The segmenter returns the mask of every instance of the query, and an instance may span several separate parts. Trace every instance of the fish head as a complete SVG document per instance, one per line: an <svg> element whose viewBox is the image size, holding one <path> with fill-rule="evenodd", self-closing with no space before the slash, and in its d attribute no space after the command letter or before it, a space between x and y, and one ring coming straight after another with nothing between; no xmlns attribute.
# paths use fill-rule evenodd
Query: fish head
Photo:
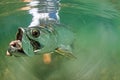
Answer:
<svg viewBox="0 0 120 80"><path fill-rule="evenodd" d="M39 54L51 52L55 50L56 47L57 49L57 39L56 32L52 29L54 28L42 27L34 26L36 27L23 28L19 28L16 36L16 40L11 42L7 52L7 55L23 56L34 56L35 54Z"/></svg>

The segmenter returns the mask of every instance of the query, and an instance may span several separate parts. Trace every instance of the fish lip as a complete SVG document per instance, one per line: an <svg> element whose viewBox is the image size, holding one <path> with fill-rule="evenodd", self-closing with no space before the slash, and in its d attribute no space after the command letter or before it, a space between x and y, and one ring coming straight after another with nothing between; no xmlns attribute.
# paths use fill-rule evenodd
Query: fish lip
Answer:
<svg viewBox="0 0 120 80"><path fill-rule="evenodd" d="M8 56L12 56L13 54L18 56L21 55L26 55L22 48L21 41L20 40L16 40L11 42L10 41L9 47L6 54ZM17 53L17 54L16 55L16 53ZM18 55L18 53L19 53L19 54Z"/></svg>

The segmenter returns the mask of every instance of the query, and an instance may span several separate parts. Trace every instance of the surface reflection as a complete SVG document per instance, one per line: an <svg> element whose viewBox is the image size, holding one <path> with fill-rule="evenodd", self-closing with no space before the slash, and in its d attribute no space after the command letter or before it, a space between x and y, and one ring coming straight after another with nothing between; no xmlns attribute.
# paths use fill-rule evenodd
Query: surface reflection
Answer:
<svg viewBox="0 0 120 80"><path fill-rule="evenodd" d="M25 0L22 2L29 2L26 7L23 7L19 10L29 10L29 14L31 14L33 16L31 24L30 23L29 27L33 26L48 25L52 23L59 23L59 15L58 15L60 7L59 9L60 2L58 1L60 0Z"/></svg>

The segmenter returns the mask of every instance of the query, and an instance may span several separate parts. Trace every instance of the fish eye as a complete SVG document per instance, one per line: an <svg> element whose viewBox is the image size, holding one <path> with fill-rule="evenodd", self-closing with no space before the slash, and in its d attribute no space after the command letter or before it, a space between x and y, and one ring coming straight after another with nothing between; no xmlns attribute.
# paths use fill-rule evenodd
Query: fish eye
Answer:
<svg viewBox="0 0 120 80"><path fill-rule="evenodd" d="M32 29L31 33L33 37L37 38L38 37L40 36L40 31L36 29Z"/></svg>

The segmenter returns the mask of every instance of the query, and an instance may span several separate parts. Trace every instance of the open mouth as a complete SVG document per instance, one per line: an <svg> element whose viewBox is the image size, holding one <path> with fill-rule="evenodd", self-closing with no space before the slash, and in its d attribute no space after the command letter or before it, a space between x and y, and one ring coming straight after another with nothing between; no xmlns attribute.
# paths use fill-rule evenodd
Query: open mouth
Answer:
<svg viewBox="0 0 120 80"><path fill-rule="evenodd" d="M17 35L16 36L16 40L10 42L8 50L6 54L6 55L11 56L15 53L24 54L25 54L22 47L22 37L23 33L22 29L18 29Z"/></svg>
<svg viewBox="0 0 120 80"><path fill-rule="evenodd" d="M24 29L23 28L19 28L16 36L16 40L10 42L8 51L7 51L6 55L10 56L15 55L17 56L22 55L26 55L26 53L25 53L23 48L22 47L22 41ZM27 36L29 40L31 45L32 45L33 49L33 51L37 50L42 48L41 44L38 42L32 39L31 39L26 35Z"/></svg>

